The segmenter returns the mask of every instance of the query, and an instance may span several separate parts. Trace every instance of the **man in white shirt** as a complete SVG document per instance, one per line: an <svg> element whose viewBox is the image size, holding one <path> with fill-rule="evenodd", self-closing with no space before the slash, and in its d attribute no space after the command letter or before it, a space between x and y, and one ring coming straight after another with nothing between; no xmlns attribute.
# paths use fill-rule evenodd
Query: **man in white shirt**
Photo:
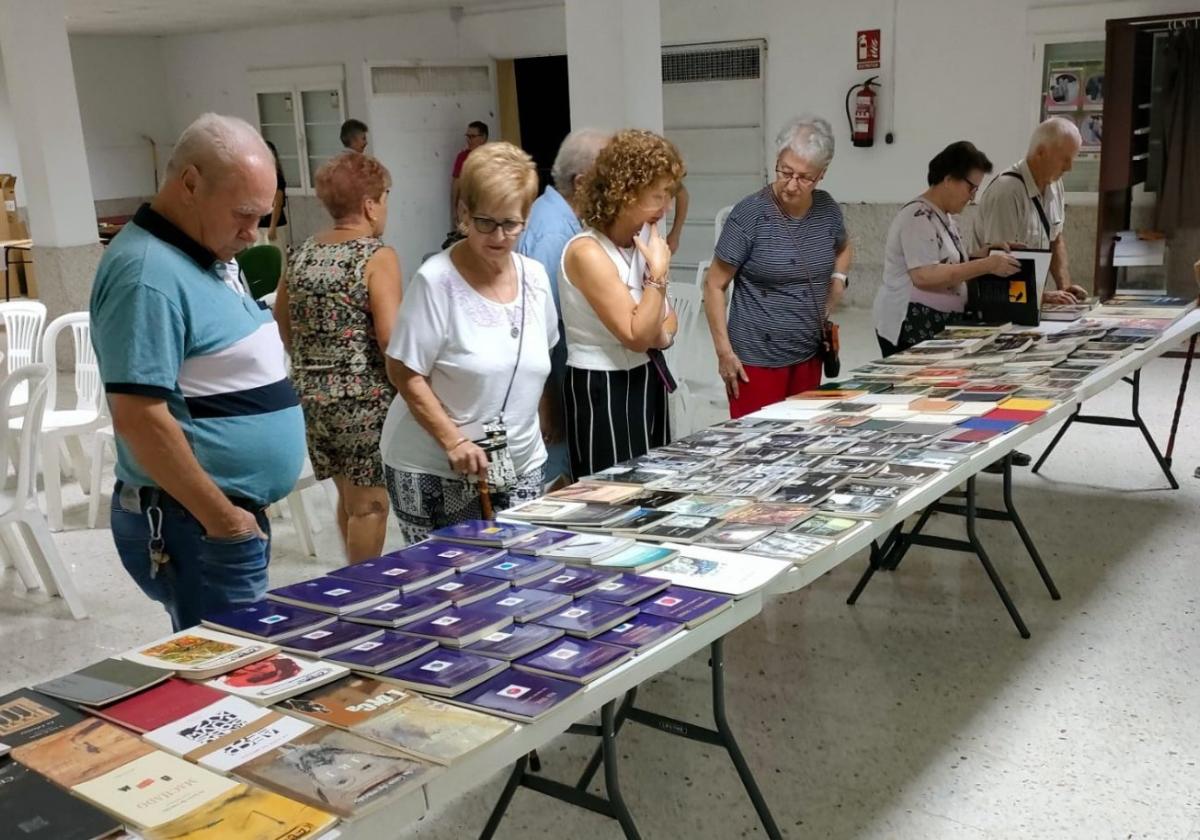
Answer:
<svg viewBox="0 0 1200 840"><path fill-rule="evenodd" d="M1053 117L1041 123L1033 132L1026 157L994 179L982 195L972 229L971 252L976 252L988 243L1020 243L1026 247L1051 250L1050 274L1056 286L1044 292L1043 302L1069 304L1088 299L1088 291L1071 282L1066 241L1062 235L1065 218L1064 192L1061 177L1070 171L1081 144L1080 131L1072 121L1059 117Z"/></svg>

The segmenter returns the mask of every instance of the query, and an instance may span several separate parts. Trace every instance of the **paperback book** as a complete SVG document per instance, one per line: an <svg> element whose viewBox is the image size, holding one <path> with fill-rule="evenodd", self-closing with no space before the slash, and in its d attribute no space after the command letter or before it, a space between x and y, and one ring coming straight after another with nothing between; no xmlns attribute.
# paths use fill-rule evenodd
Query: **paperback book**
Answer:
<svg viewBox="0 0 1200 840"><path fill-rule="evenodd" d="M283 639L322 627L335 621L336 617L323 612L270 600L263 600L204 617L202 625L224 632L270 642Z"/></svg>
<svg viewBox="0 0 1200 840"><path fill-rule="evenodd" d="M345 621L337 621L329 625L295 636L281 642L281 647L285 651L315 658L324 658L360 643L368 642L383 635L383 628Z"/></svg>
<svg viewBox="0 0 1200 840"><path fill-rule="evenodd" d="M626 573L613 580L603 583L592 593L592 597L598 600L607 601L627 606L633 605L655 594L665 588L667 583L654 577L637 574Z"/></svg>
<svg viewBox="0 0 1200 840"><path fill-rule="evenodd" d="M631 651L626 648L584 639L566 637L538 651L513 662L513 669L583 684L591 682L622 664L632 656Z"/></svg>
<svg viewBox="0 0 1200 840"><path fill-rule="evenodd" d="M508 590L487 600L479 602L475 607L478 611L509 617L519 624L533 621L549 613L563 608L573 600L570 595L529 588L517 588Z"/></svg>
<svg viewBox="0 0 1200 840"><path fill-rule="evenodd" d="M592 638L626 621L637 613L639 609L589 596L575 600L569 607L541 618L538 623L563 631L568 635L583 638Z"/></svg>
<svg viewBox="0 0 1200 840"><path fill-rule="evenodd" d="M501 522L493 520L469 520L431 531L431 535L434 539L458 543L496 548L507 548L519 540L534 535L541 530L538 526ZM437 562L432 557L430 562Z"/></svg>
<svg viewBox="0 0 1200 840"><path fill-rule="evenodd" d="M431 539L409 546L390 555L402 559L422 562L435 566L441 566L456 569L461 572L469 572L500 558L505 554L505 549L497 547L475 546L441 540Z"/></svg>
<svg viewBox="0 0 1200 840"><path fill-rule="evenodd" d="M336 822L336 817L327 811L251 786L239 784L236 788L185 815L154 829L142 832L142 840L228 840L233 837L243 840L314 840L325 835Z"/></svg>
<svg viewBox="0 0 1200 840"><path fill-rule="evenodd" d="M573 597L580 597L593 591L602 583L616 578L621 572L587 567L569 567L561 571L531 583L529 587L550 592L567 594Z"/></svg>
<svg viewBox="0 0 1200 840"><path fill-rule="evenodd" d="M732 606L733 601L732 597L680 586L673 584L653 599L643 603L640 608L642 612L682 623L689 628L695 627Z"/></svg>
<svg viewBox="0 0 1200 840"><path fill-rule="evenodd" d="M732 524L720 527L712 531L706 536L693 544L697 546L728 551L739 551L773 532L775 528L771 526L740 524Z"/></svg>
<svg viewBox="0 0 1200 840"><path fill-rule="evenodd" d="M564 563L549 558L513 553L511 552L502 558L488 565L477 568L472 574L506 581L514 586L523 586L530 582L559 571L564 567Z"/></svg>
<svg viewBox="0 0 1200 840"><path fill-rule="evenodd" d="M510 583L506 580L472 574L462 574L436 584L420 592L433 594L450 600L453 606L465 607L496 595L510 588Z"/></svg>
<svg viewBox="0 0 1200 840"><path fill-rule="evenodd" d="M792 530L793 534L810 536L831 539L839 538L863 526L862 520L836 516L822 513L818 513L801 523Z"/></svg>
<svg viewBox="0 0 1200 840"><path fill-rule="evenodd" d="M453 697L475 686L507 668L507 662L457 650L441 648L400 666L378 674L378 679L436 696Z"/></svg>
<svg viewBox="0 0 1200 840"><path fill-rule="evenodd" d="M534 623L515 624L486 636L463 650L467 652L502 660L510 661L530 653L554 641L563 635L563 631Z"/></svg>
<svg viewBox="0 0 1200 840"><path fill-rule="evenodd" d="M186 757L196 749L236 732L271 714L268 710L239 697L227 695L216 702L200 710L144 734L143 738L148 742L179 757Z"/></svg>
<svg viewBox="0 0 1200 840"><path fill-rule="evenodd" d="M444 646L454 648L460 648L470 644L491 633L509 626L512 622L511 616L476 608L458 608L452 607L448 609L407 625L402 632L414 636L435 641Z"/></svg>
<svg viewBox="0 0 1200 840"><path fill-rule="evenodd" d="M678 553L674 550L660 546L637 543L619 553L595 563L595 568L629 572L640 574L658 567L672 559Z"/></svg>
<svg viewBox="0 0 1200 840"><path fill-rule="evenodd" d="M776 533L747 548L744 553L767 558L772 558L800 565L807 563L816 555L833 544L833 540L812 535L797 533Z"/></svg>
<svg viewBox="0 0 1200 840"><path fill-rule="evenodd" d="M165 681L170 676L161 670L125 660L109 658L87 666L64 676L34 685L34 689L48 696L85 706L102 706L120 700Z"/></svg>
<svg viewBox="0 0 1200 840"><path fill-rule="evenodd" d="M421 592L408 594L365 609L352 612L341 617L350 622L393 628L400 627L438 612L451 606L452 602L444 593L432 590L428 590Z"/></svg>
<svg viewBox="0 0 1200 840"><path fill-rule="evenodd" d="M171 678L163 683L127 699L93 711L97 715L136 732L142 733L156 729L206 707L226 697L224 693L201 683L175 678Z"/></svg>
<svg viewBox="0 0 1200 840"><path fill-rule="evenodd" d="M111 836L121 828L120 822L92 805L60 789L38 773L14 761L0 762L0 825L7 827L23 840L97 840Z"/></svg>
<svg viewBox="0 0 1200 840"><path fill-rule="evenodd" d="M272 600L336 615L341 615L370 607L398 597L398 587L382 586L331 576L324 576L318 578L268 590L267 597Z"/></svg>
<svg viewBox="0 0 1200 840"><path fill-rule="evenodd" d="M103 775L139 757L154 752L154 748L120 727L108 722L94 718L86 718L72 726L31 743L14 748L12 752L13 758L64 788L70 788Z"/></svg>
<svg viewBox="0 0 1200 840"><path fill-rule="evenodd" d="M193 627L131 650L122 655L126 660L172 672L189 679L205 679L276 654L280 648L266 642L240 637L203 627Z"/></svg>
<svg viewBox="0 0 1200 840"><path fill-rule="evenodd" d="M330 660L357 672L376 673L396 667L433 650L438 646L436 641L412 636L386 628L379 637L359 643L329 656Z"/></svg>
<svg viewBox="0 0 1200 840"><path fill-rule="evenodd" d="M627 621L596 637L596 641L625 647L633 651L636 655L676 635L684 630L685 626L682 622L674 621L646 613L640 613Z"/></svg>
<svg viewBox="0 0 1200 840"><path fill-rule="evenodd" d="M330 572L329 576L397 589L404 594L432 585L451 576L456 572L454 568L394 555L386 555L381 557L356 563Z"/></svg>
<svg viewBox="0 0 1200 840"><path fill-rule="evenodd" d="M292 741L313 730L314 725L294 717L276 712L269 712L266 716L194 750L185 757L211 770L228 774L241 765L255 758Z"/></svg>
<svg viewBox="0 0 1200 840"><path fill-rule="evenodd" d="M777 577L788 570L790 563L693 546L685 548L679 557L648 575L680 586L720 593L739 598L762 589Z"/></svg>
<svg viewBox="0 0 1200 840"><path fill-rule="evenodd" d="M720 525L721 520L710 517L676 514L642 531L641 537L652 540L678 542L693 542L703 537Z"/></svg>
<svg viewBox="0 0 1200 840"><path fill-rule="evenodd" d="M493 714L519 721L528 722L538 720L582 688L581 684L515 670L510 670L495 677L461 696L457 701Z"/></svg>
<svg viewBox="0 0 1200 840"><path fill-rule="evenodd" d="M208 684L212 687L259 704L268 705L333 681L347 674L350 670L333 662L315 661L286 653L280 653L270 658L249 664L210 680Z"/></svg>
<svg viewBox="0 0 1200 840"><path fill-rule="evenodd" d="M633 546L635 541L626 537L617 537L601 534L580 534L573 539L562 543L547 551L544 556L573 565L588 565L612 556Z"/></svg>

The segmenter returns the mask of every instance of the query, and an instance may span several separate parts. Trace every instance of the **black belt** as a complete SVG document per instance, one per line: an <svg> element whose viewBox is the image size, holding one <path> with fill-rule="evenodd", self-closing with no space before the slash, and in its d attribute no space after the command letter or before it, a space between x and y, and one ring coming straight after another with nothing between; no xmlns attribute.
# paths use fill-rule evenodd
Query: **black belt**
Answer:
<svg viewBox="0 0 1200 840"><path fill-rule="evenodd" d="M174 507L192 514L184 505L161 488L150 486L143 486L138 488L139 499L143 510L156 504L162 507ZM257 515L265 510L268 506L243 496L225 496L232 505ZM114 491L118 496L125 485L122 481L118 480L115 485Z"/></svg>

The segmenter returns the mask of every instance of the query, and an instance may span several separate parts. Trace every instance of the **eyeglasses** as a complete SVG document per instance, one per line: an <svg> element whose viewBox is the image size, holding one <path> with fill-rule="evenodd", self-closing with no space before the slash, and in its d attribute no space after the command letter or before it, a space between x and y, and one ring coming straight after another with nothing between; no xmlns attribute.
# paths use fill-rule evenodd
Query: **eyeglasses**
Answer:
<svg viewBox="0 0 1200 840"><path fill-rule="evenodd" d="M464 135L468 139L473 139L482 138L485 136L479 133L474 133L468 132Z"/></svg>
<svg viewBox="0 0 1200 840"><path fill-rule="evenodd" d="M485 235L489 235L493 233L499 228L506 237L516 236L525 228L525 221L520 219L512 219L498 220L484 216L472 216L472 224L478 232Z"/></svg>
<svg viewBox="0 0 1200 840"><path fill-rule="evenodd" d="M973 182L969 178L963 177L964 182L969 185L969 194L972 198L976 195L981 183Z"/></svg>
<svg viewBox="0 0 1200 840"><path fill-rule="evenodd" d="M811 187L819 181L823 174L823 172L814 175L810 175L803 173L799 173L784 169L776 168L775 171L777 178L785 183L795 180L800 185L806 187Z"/></svg>

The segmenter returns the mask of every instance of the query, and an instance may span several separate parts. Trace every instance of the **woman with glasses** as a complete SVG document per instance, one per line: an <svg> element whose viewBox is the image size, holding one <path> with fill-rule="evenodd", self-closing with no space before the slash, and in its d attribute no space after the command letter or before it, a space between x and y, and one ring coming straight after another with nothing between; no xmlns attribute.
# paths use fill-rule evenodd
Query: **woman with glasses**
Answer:
<svg viewBox="0 0 1200 840"><path fill-rule="evenodd" d="M658 366L662 350L671 345L678 325L668 303L670 247L657 229L686 173L679 153L671 142L647 130L627 130L618 132L601 151L577 192L583 230L564 249L559 277L559 291L567 343L567 373L564 390L568 447L574 476L585 476L642 454L669 441L666 386Z"/></svg>
<svg viewBox="0 0 1200 840"><path fill-rule="evenodd" d="M834 156L834 138L828 121L814 117L798 117L786 125L778 135L774 182L736 204L722 229L705 282L704 304L718 360L718 370L726 388L732 418L740 417L799 392L814 388L820 383L822 360L820 356L826 319L843 294L853 253L839 206L828 193L817 188ZM726 320L725 293L732 282L732 304Z"/></svg>
<svg viewBox="0 0 1200 840"><path fill-rule="evenodd" d="M380 239L387 221L391 180L387 169L373 156L345 151L322 165L315 177L317 195L334 222L304 242L293 252L288 270L278 286L274 312L292 361L292 378L304 408L309 453L317 479L332 478L338 491L337 520L349 561L356 562L381 553L387 525L387 500L377 442L395 392L386 374L383 352L393 335L393 325L402 294L401 267L396 253Z"/></svg>
<svg viewBox="0 0 1200 840"><path fill-rule="evenodd" d="M550 364L550 349L558 340L557 315L543 266L513 252L539 184L530 156L509 143L495 142L476 148L465 163L460 178L458 228L465 238L422 264L407 288L387 354L388 371L399 392L384 423L381 445L388 491L405 540L417 541L433 529L482 516L478 479L497 475L488 465L511 462L512 476L503 486L490 486L495 511L541 495L546 454L538 417Z"/></svg>
<svg viewBox="0 0 1200 840"><path fill-rule="evenodd" d="M968 255L954 218L973 200L984 176L992 171L991 161L969 141L958 141L947 146L930 161L927 176L928 190L903 206L891 225L886 238L882 284L875 297L873 308L874 324L882 354L886 357L933 337L958 318L966 303L968 280L988 273L1008 277L1020 269L1016 259L1006 253L988 256L989 246L974 256Z"/></svg>

